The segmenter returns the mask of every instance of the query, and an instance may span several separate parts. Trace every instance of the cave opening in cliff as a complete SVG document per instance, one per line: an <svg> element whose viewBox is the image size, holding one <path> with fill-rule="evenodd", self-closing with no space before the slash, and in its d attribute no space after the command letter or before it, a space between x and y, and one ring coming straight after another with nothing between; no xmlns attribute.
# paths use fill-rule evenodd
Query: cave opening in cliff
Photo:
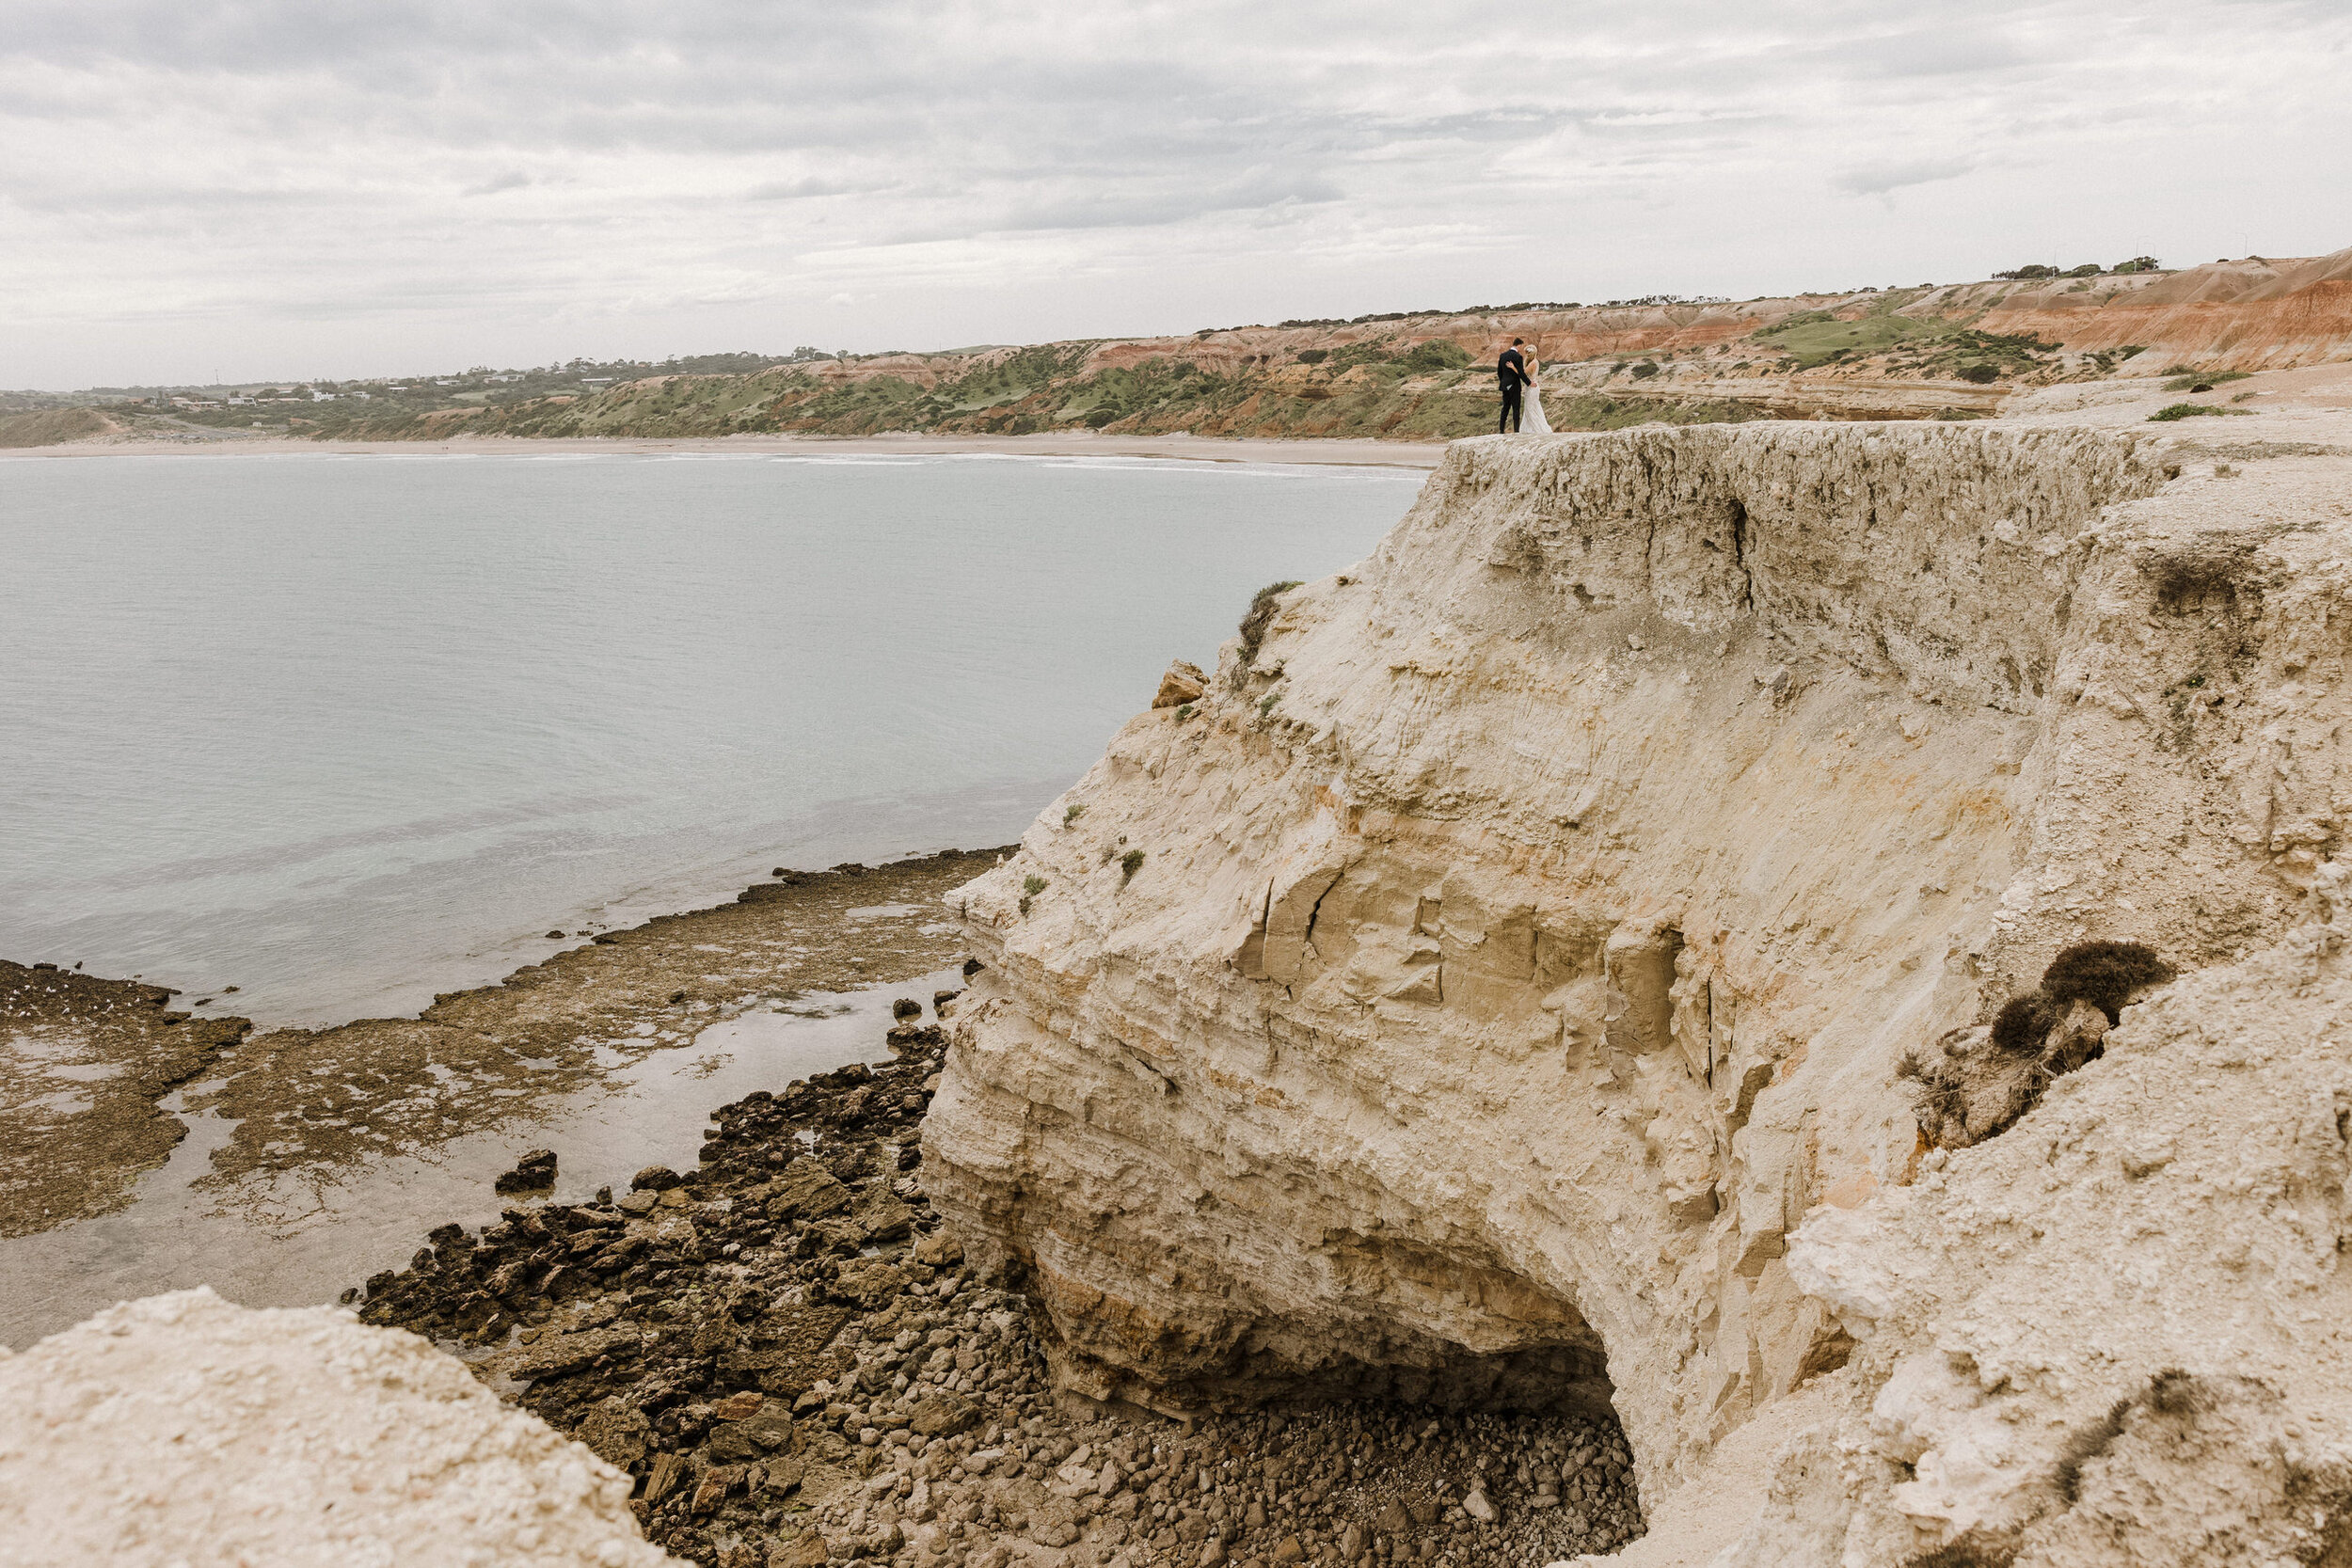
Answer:
<svg viewBox="0 0 2352 1568"><path fill-rule="evenodd" d="M1353 1511L1364 1521L1362 1556L1343 1560L1420 1560L1461 1564L1505 1560L1514 1551L1538 1550L1536 1560L1616 1550L1646 1529L1630 1452L1598 1338L1581 1325L1574 1339L1486 1352L1423 1341L1397 1360L1374 1362L1338 1355L1312 1367L1259 1365L1225 1389L1230 1396L1247 1389L1251 1410L1240 1418L1276 1446L1305 1457L1288 1472L1305 1491L1304 1506L1329 1508L1337 1542L1345 1543L1343 1516Z"/></svg>

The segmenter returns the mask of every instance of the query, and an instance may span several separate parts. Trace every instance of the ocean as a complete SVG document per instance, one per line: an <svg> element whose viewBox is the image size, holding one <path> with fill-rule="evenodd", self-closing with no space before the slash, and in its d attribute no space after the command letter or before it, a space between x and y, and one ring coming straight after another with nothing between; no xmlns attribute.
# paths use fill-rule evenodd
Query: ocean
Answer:
<svg viewBox="0 0 2352 1568"><path fill-rule="evenodd" d="M777 865L807 867L1010 841L1150 697L1169 658L1209 662L1261 584L1327 575L1364 556L1412 500L1419 470L1108 458L574 453L139 455L0 461L0 957L145 977L270 1026L404 1014L546 956L548 930L599 929L723 899Z"/></svg>

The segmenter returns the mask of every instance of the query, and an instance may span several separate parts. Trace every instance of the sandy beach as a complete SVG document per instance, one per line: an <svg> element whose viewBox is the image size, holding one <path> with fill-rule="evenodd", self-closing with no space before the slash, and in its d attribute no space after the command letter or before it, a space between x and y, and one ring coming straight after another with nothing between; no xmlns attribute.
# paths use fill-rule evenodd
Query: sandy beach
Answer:
<svg viewBox="0 0 2352 1568"><path fill-rule="evenodd" d="M430 441L346 441L245 436L191 425L186 436L119 436L0 451L0 459L214 454L453 455L525 453L688 454L834 456L885 455L1151 458L1206 462L1436 467L1446 444L1360 439L1274 439L1166 436L1105 436L1085 431L1001 437L900 436L845 437L755 435L703 439L480 437Z"/></svg>

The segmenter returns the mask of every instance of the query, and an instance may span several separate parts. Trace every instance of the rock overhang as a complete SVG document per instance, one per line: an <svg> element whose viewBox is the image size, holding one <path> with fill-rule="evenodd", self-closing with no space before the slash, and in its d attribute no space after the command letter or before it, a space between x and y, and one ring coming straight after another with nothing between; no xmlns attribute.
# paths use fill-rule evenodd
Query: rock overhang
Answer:
<svg viewBox="0 0 2352 1568"><path fill-rule="evenodd" d="M1605 1354L1602 1376L1515 1384L1615 1400L1650 1487L1688 1476L1729 1430L1852 1357L1854 1329L1789 1271L1788 1238L1810 1210L1857 1208L1918 1180L1923 1147L1899 1059L1996 1006L2072 936L2131 936L2192 964L2286 930L2298 866L2332 848L2332 740L2314 731L2300 772L2272 757L2281 672L2335 659L2325 627L2345 586L2313 524L2249 524L2166 441L2091 430L1964 426L1719 429L1457 444L1411 513L1364 563L1286 594L1252 659L1232 647L1190 710L1139 717L1090 774L1032 829L1015 861L960 894L985 970L961 1007L942 1104L927 1135L942 1207L1036 1278L1073 1385L1178 1403L1312 1393L1428 1398L1428 1376L1495 1380L1509 1358ZM1123 879L1103 848L1148 847L1144 871ZM2259 798L2229 781L2268 768Z"/></svg>

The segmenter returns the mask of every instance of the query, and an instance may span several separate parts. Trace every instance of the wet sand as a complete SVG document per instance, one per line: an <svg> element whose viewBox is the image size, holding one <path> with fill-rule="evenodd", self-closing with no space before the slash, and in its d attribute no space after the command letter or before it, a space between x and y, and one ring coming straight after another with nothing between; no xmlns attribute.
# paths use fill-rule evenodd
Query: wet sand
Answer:
<svg viewBox="0 0 2352 1568"><path fill-rule="evenodd" d="M244 1020L190 1018L158 988L12 964L0 968L0 1342L24 1344L117 1299L204 1281L252 1306L326 1300L367 1256L379 1267L405 1256L421 1217L486 1195L485 1179L527 1147L564 1135L616 1166L670 1140L685 1146L742 1063L763 1077L797 1061L787 1079L855 1058L868 1041L825 1028L827 1016L865 1017L915 981L928 983L961 958L960 928L941 897L996 861L993 849L786 877L751 887L734 902L596 935L485 988L441 996L419 1016L251 1035Z"/></svg>
<svg viewBox="0 0 2352 1568"><path fill-rule="evenodd" d="M364 441L243 436L232 431L179 436L121 436L0 452L0 461L76 456L278 454L289 453L403 456L484 454L617 454L844 457L905 456L1123 457L1254 464L1358 465L1434 468L1443 456L1447 443L1357 439L1280 439L1168 436L1106 436L1082 432L998 437L908 436L846 437L752 435L703 439L480 437L428 441Z"/></svg>

